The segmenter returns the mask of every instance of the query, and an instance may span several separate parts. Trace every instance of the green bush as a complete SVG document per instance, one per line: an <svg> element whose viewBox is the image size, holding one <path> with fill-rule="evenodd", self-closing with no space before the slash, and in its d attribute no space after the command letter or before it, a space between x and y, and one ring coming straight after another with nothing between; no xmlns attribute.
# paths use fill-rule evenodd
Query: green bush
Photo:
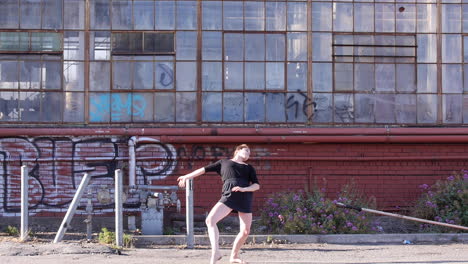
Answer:
<svg viewBox="0 0 468 264"><path fill-rule="evenodd" d="M327 234L350 233L372 233L372 227L371 219L366 216L364 212L359 212L344 208L338 207L335 203L340 202L355 206L370 207L376 203L371 199L364 199L362 195L356 191L354 183L343 187L337 200L332 200L325 198L324 192L319 190L315 190L309 193L301 190L293 192L289 191L281 192L273 194L266 202L261 214L260 223L267 227L269 233L301 234Z"/></svg>
<svg viewBox="0 0 468 264"><path fill-rule="evenodd" d="M19 234L18 228L14 226L9 225L5 228L5 232L10 236L18 236Z"/></svg>
<svg viewBox="0 0 468 264"><path fill-rule="evenodd" d="M98 239L100 243L112 245L116 245L116 241L115 234L114 232L110 231L106 228L102 228L100 233L99 234ZM123 234L123 247L128 248L132 247L133 245L133 238L131 235L127 234Z"/></svg>
<svg viewBox="0 0 468 264"><path fill-rule="evenodd" d="M430 186L426 184L420 185L420 187L423 191L422 195L417 201L413 211L412 215L416 217L440 222L458 225L468 226L468 170L455 173L444 180L437 181L434 185ZM459 229L450 228L434 225L425 224L420 226L420 231L433 232L455 232Z"/></svg>

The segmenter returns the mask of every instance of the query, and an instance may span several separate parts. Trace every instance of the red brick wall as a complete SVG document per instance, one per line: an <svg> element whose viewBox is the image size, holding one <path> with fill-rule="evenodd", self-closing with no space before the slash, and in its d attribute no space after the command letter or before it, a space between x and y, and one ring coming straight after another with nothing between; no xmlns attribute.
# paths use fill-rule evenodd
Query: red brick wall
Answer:
<svg viewBox="0 0 468 264"><path fill-rule="evenodd" d="M254 209L257 213L267 197L273 193L286 190L310 189L316 185L320 188L325 188L328 197L335 198L341 186L353 180L366 195L376 197L379 208L389 210L410 205L420 194L419 184L433 184L436 180L447 178L451 172L467 168L468 161L460 158L467 150L468 146L463 144L256 144L251 143L252 157L249 162L255 167L262 187L255 195ZM0 216L18 216L20 205L20 165L28 165L31 177L30 197L31 213L38 216L63 216L85 172L92 174L93 200L96 214L113 213L113 204L100 204L96 198L99 189L113 189L113 175L115 169L122 168L125 173L125 180L128 184L128 137L108 137L0 137ZM236 144L179 144L147 143L137 145L137 184L162 185L176 185L177 177L221 158L230 158ZM195 204L197 213L205 213L219 200L222 183L218 175L210 173L195 179ZM126 212L138 211L138 197L130 194L125 208ZM185 190L178 190L178 196L185 205ZM87 204L82 198L81 209Z"/></svg>

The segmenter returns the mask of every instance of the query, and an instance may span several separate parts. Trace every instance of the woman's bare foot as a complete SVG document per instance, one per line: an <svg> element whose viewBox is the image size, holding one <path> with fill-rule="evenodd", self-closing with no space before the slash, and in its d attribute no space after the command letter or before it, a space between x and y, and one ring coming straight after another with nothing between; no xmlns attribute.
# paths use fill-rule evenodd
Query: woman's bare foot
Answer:
<svg viewBox="0 0 468 264"><path fill-rule="evenodd" d="M247 264L247 262L239 258L231 258L230 261L230 263L234 263Z"/></svg>
<svg viewBox="0 0 468 264"><path fill-rule="evenodd" d="M222 257L221 253L218 252L216 253L215 254L211 256L210 264L216 264L216 262L222 259Z"/></svg>

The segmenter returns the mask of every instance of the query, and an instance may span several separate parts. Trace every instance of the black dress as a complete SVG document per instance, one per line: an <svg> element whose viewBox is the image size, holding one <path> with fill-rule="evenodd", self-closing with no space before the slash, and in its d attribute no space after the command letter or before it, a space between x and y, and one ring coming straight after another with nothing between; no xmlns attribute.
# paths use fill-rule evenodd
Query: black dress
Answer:
<svg viewBox="0 0 468 264"><path fill-rule="evenodd" d="M204 168L206 172L216 172L222 176L223 183L222 196L219 201L235 211L246 213L251 213L252 211L253 192L231 192L231 189L236 186L243 187L247 187L254 183L259 184L255 170L251 165L238 163L228 159L224 159L216 162L205 167Z"/></svg>

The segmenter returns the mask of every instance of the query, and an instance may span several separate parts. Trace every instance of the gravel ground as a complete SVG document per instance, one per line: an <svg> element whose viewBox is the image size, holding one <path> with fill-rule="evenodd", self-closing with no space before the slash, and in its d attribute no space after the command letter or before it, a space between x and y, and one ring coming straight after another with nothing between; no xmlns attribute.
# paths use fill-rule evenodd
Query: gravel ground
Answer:
<svg viewBox="0 0 468 264"><path fill-rule="evenodd" d="M253 244L247 245L242 249L241 257L250 263L351 263L369 264L374 263L380 264L385 263L449 263L468 263L468 244L458 243L451 244L414 244L404 245L378 244L356 245L324 244ZM150 248L135 248L118 251L95 242L88 243L84 241L68 240L54 245L50 239L35 240L23 243L15 239L0 237L0 263L5 264L9 263L20 264L46 264L61 263L65 260L67 264L78 263L93 263L133 264L146 263L169 264L182 263L191 264L208 263L210 251L208 247L202 246L192 249L185 249L181 246L154 246ZM222 247L221 251L224 256L218 263L228 263L230 247Z"/></svg>

